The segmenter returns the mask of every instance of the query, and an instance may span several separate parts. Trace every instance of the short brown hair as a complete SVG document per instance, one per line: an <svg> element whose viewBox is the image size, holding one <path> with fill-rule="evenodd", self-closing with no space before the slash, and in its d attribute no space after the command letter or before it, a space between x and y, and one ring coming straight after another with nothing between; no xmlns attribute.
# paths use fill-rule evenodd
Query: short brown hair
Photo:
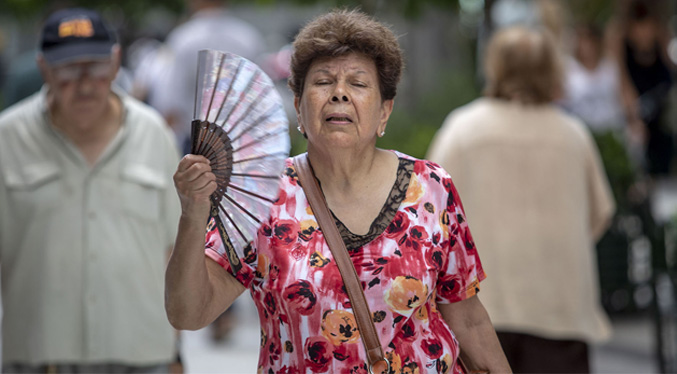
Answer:
<svg viewBox="0 0 677 374"><path fill-rule="evenodd" d="M338 57L354 52L361 53L372 59L375 63L378 72L380 92L383 100L393 99L396 94L397 85L400 79L404 63L401 50L397 39L389 27L359 11L353 10L335 10L317 17L300 30L293 44L294 50L291 60L291 75L287 83L296 97L301 97L307 72L313 61L320 57Z"/></svg>
<svg viewBox="0 0 677 374"><path fill-rule="evenodd" d="M491 39L488 46L485 63L485 71L487 82L485 89L485 96L519 101L531 104L541 104L552 102L561 94L563 87L562 65L556 45L546 30L534 30L519 26L513 26L498 31Z"/></svg>

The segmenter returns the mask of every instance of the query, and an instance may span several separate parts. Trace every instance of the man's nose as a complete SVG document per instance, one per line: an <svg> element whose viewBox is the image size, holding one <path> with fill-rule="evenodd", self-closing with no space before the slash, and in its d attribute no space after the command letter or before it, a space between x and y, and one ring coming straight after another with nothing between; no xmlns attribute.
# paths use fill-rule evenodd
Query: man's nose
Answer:
<svg viewBox="0 0 677 374"><path fill-rule="evenodd" d="M80 94L87 94L91 93L94 86L94 78L93 78L87 73L85 73L80 75L76 82L77 82L77 84L78 90Z"/></svg>

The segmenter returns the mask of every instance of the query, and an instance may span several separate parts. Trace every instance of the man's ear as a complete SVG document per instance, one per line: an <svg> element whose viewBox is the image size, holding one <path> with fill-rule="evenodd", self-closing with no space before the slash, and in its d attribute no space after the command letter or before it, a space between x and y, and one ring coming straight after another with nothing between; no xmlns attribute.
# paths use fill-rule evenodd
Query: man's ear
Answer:
<svg viewBox="0 0 677 374"><path fill-rule="evenodd" d="M119 44L114 44L111 51L111 56L115 75L113 76L116 76L120 67L121 63L121 48Z"/></svg>
<svg viewBox="0 0 677 374"><path fill-rule="evenodd" d="M49 67L42 53L38 53L36 57L36 62L44 81L49 83Z"/></svg>

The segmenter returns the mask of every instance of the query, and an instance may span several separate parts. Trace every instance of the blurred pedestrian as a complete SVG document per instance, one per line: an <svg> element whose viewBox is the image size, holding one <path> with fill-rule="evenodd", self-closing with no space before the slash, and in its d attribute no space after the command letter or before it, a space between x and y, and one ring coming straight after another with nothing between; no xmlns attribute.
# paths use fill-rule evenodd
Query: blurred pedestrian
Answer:
<svg viewBox="0 0 677 374"><path fill-rule="evenodd" d="M566 110L583 121L590 130L601 155L602 161L610 182L619 211L625 211L629 206L628 195L631 188L636 181L636 172L643 164L643 153L644 145L640 142L628 130L625 118L621 90L621 75L615 60L609 53L609 49L601 28L593 24L580 24L574 28L573 53L565 58L564 93L561 103Z"/></svg>
<svg viewBox="0 0 677 374"><path fill-rule="evenodd" d="M563 103L566 109L578 117L595 133L614 132L622 136L626 127L620 91L620 73L616 62L609 54L604 39L602 30L594 24L580 24L574 30L573 54L565 60L565 79Z"/></svg>
<svg viewBox="0 0 677 374"><path fill-rule="evenodd" d="M197 70L197 56L200 49L212 49L233 53L255 62L265 51L265 44L263 36L254 26L235 16L226 9L226 0L185 0L192 17L170 32L166 40L166 45L172 56L168 70L167 79L163 79L159 89L158 108L176 133L179 146L187 153L189 149L189 136L195 98L195 85Z"/></svg>
<svg viewBox="0 0 677 374"><path fill-rule="evenodd" d="M485 281L482 296L509 362L515 373L589 373L588 343L606 340L610 333L609 322L601 307L594 244L607 228L614 211L614 204L595 144L584 124L561 111L553 102L560 95L562 87L561 67L556 45L546 33L521 27L511 27L497 32L489 43L485 67L487 79L486 96L452 112L436 135L426 157L437 162L450 173L463 199L468 219L487 272L493 275Z"/></svg>
<svg viewBox="0 0 677 374"><path fill-rule="evenodd" d="M129 47L130 55L129 60L134 60L132 89L131 93L134 97L147 104L155 108L162 108L160 100L163 96L160 92L164 83L171 79L168 68L171 66L172 54L163 41L151 38L142 38L137 40Z"/></svg>
<svg viewBox="0 0 677 374"><path fill-rule="evenodd" d="M171 177L178 161L178 154L172 134L157 112L110 86L120 66L120 48L115 35L96 11L78 8L69 8L50 14L42 28L38 65L46 83L39 92L0 113L0 259L4 313L3 328L3 373L67 372L74 373L165 373L176 356L175 333L164 316L163 297L163 275L168 252L172 245L180 212Z"/></svg>
<svg viewBox="0 0 677 374"><path fill-rule="evenodd" d="M135 35L133 40L126 49L126 61L132 75L132 86L131 95L155 108L161 107L157 101L157 91L163 81L170 79L168 70L171 62L171 54L164 42L169 32L176 26L177 16L158 4L144 13L141 28Z"/></svg>
<svg viewBox="0 0 677 374"><path fill-rule="evenodd" d="M668 101L668 94L672 87L675 66L669 57L667 48L671 35L667 21L663 20L665 1L625 0L618 2L617 14L609 26L611 49L621 73L621 89L627 123L635 136L643 141L645 145L646 172L653 177L668 175L671 171L674 148L673 130L664 117Z"/></svg>
<svg viewBox="0 0 677 374"><path fill-rule="evenodd" d="M392 373L422 372L459 373L457 358L461 349L470 367L484 368L496 373L510 372L485 309L476 295L485 276L456 191L447 173L434 164L396 152L375 148L377 138L384 136L404 62L396 36L388 27L358 11L335 11L321 15L306 25L295 38L290 82L300 130L308 139L308 153L300 156L313 167L302 181L292 159L288 159L280 184L280 196L249 247L237 268L231 268L225 246L213 224L204 236L210 209L210 194L216 189L215 178L205 157L187 154L178 166L174 180L181 199L182 211L176 245L167 270L167 314L175 327L195 329L205 326L247 290L258 308L261 325L261 347L258 365L259 372L367 373L368 358L381 349L366 352L361 343L367 331L355 321L359 305L352 304L337 264L336 247L330 249L327 240L330 226L319 227L315 210L309 206L307 182L317 180L330 212L325 215L338 233L350 272L359 278L368 307L366 325L371 318Z"/></svg>

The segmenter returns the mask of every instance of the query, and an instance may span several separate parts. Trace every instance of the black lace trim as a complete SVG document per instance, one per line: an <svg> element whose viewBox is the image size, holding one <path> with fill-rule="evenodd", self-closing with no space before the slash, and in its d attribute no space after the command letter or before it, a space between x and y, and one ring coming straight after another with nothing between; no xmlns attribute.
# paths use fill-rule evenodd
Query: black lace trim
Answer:
<svg viewBox="0 0 677 374"><path fill-rule="evenodd" d="M352 252L370 242L383 233L393 220L400 205L405 198L406 194L414 167L414 161L403 158L399 158L399 164L397 172L397 178L390 192L390 194L379 214L372 223L368 233L364 235L354 234L332 213L340 234L345 244L348 251Z"/></svg>

